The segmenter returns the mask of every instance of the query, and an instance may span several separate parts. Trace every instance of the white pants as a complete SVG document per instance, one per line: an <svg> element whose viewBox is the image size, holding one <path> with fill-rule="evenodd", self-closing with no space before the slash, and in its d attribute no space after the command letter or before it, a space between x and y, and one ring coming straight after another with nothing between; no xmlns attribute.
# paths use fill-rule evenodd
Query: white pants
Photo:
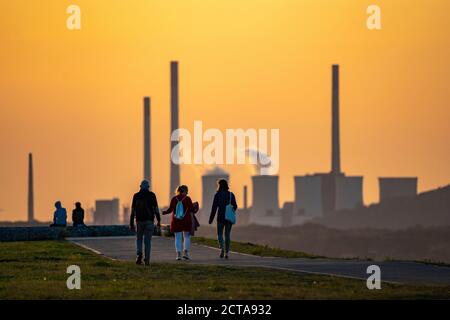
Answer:
<svg viewBox="0 0 450 320"><path fill-rule="evenodd" d="M182 252L183 250L183 235L184 237L184 250L189 251L190 249L190 232L175 232L175 247L177 252Z"/></svg>

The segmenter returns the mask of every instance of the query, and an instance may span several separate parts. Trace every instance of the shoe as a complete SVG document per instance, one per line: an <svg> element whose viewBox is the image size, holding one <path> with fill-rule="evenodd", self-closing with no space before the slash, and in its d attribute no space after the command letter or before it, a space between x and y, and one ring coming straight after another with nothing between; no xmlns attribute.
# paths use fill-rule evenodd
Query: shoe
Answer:
<svg viewBox="0 0 450 320"><path fill-rule="evenodd" d="M225 255L225 259L229 259L228 251Z"/></svg>
<svg viewBox="0 0 450 320"><path fill-rule="evenodd" d="M184 251L183 259L188 260L190 260L189 254L187 250Z"/></svg>
<svg viewBox="0 0 450 320"><path fill-rule="evenodd" d="M224 250L222 249L220 254L220 258L224 258Z"/></svg>
<svg viewBox="0 0 450 320"><path fill-rule="evenodd" d="M145 266L150 266L150 261L151 260L148 259L144 260Z"/></svg>
<svg viewBox="0 0 450 320"><path fill-rule="evenodd" d="M142 265L142 255L138 255L136 259L136 264L138 265Z"/></svg>
<svg viewBox="0 0 450 320"><path fill-rule="evenodd" d="M177 255L176 260L179 260L177 261L182 260L181 252L177 252Z"/></svg>

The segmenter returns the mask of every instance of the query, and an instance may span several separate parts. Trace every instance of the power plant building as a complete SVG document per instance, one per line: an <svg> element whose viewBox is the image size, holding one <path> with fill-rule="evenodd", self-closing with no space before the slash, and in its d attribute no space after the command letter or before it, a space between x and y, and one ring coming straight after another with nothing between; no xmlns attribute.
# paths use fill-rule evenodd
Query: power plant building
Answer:
<svg viewBox="0 0 450 320"><path fill-rule="evenodd" d="M340 175L336 177L336 187L335 210L352 209L363 205L363 176L350 176Z"/></svg>
<svg viewBox="0 0 450 320"><path fill-rule="evenodd" d="M379 177L379 198L380 202L386 201L386 200L399 197L409 196L413 196L417 195L418 177Z"/></svg>
<svg viewBox="0 0 450 320"><path fill-rule="evenodd" d="M303 216L304 215L315 217L321 216L323 212L322 193L322 180L321 175L314 175L298 176L294 177L295 189L295 197L296 201L294 207L294 216L297 215Z"/></svg>
<svg viewBox="0 0 450 320"><path fill-rule="evenodd" d="M94 224L99 225L115 225L119 224L119 217L120 205L118 197L110 200L96 200L95 205L94 220Z"/></svg>
<svg viewBox="0 0 450 320"><path fill-rule="evenodd" d="M279 200L279 177L275 175L258 175L256 176L252 176L252 187L253 191L252 202L252 208L249 217L249 224L254 224L276 226L282 226L282 218L280 213Z"/></svg>
<svg viewBox="0 0 450 320"><path fill-rule="evenodd" d="M363 176L347 176L341 171L340 150L339 92L339 65L332 65L332 145L331 172L327 173L318 173L310 175L300 176L294 177L295 191L295 198L292 224L300 224L304 222L306 217L319 217L337 210L348 209L354 208L363 205Z"/></svg>
<svg viewBox="0 0 450 320"><path fill-rule="evenodd" d="M214 197L217 189L217 184L218 180L223 179L227 180L229 183L229 174L225 171L217 167L213 169L206 172L202 177L202 201L201 210L198 215L199 221L204 224L208 223L209 217L211 210L213 202Z"/></svg>

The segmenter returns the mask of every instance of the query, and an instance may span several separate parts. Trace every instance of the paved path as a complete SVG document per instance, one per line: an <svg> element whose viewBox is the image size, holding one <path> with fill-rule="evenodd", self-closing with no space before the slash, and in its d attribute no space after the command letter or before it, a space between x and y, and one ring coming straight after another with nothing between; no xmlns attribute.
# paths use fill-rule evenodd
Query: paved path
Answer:
<svg viewBox="0 0 450 320"><path fill-rule="evenodd" d="M430 265L419 263L390 261L384 262L341 260L291 258L282 258L262 257L244 254L232 253L229 260L219 259L219 249L193 244L191 250L192 261L175 261L175 252L173 238L154 237L152 243L152 262L165 262L199 264L218 265L263 267L301 272L330 275L362 279L367 279L368 276L366 272L368 265L377 264L381 269L381 277L383 281L403 283L432 284L450 285L450 267ZM94 238L69 238L68 240L76 244L113 259L131 261L135 260L135 237L98 237Z"/></svg>

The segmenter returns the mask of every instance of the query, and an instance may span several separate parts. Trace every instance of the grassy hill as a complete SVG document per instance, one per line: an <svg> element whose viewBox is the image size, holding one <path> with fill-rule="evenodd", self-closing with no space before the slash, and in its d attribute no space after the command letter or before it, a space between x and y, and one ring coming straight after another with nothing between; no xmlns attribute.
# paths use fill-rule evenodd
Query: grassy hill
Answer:
<svg viewBox="0 0 450 320"><path fill-rule="evenodd" d="M358 280L272 270L261 268L242 268L222 266L201 266L183 263L153 264L149 267L139 266L129 262L112 261L65 241L36 241L34 242L16 242L0 243L0 299L379 299L450 298L450 287L442 287L383 284L381 290L368 290L364 281ZM73 264L81 267L81 290L67 290L66 285L66 268Z"/></svg>

